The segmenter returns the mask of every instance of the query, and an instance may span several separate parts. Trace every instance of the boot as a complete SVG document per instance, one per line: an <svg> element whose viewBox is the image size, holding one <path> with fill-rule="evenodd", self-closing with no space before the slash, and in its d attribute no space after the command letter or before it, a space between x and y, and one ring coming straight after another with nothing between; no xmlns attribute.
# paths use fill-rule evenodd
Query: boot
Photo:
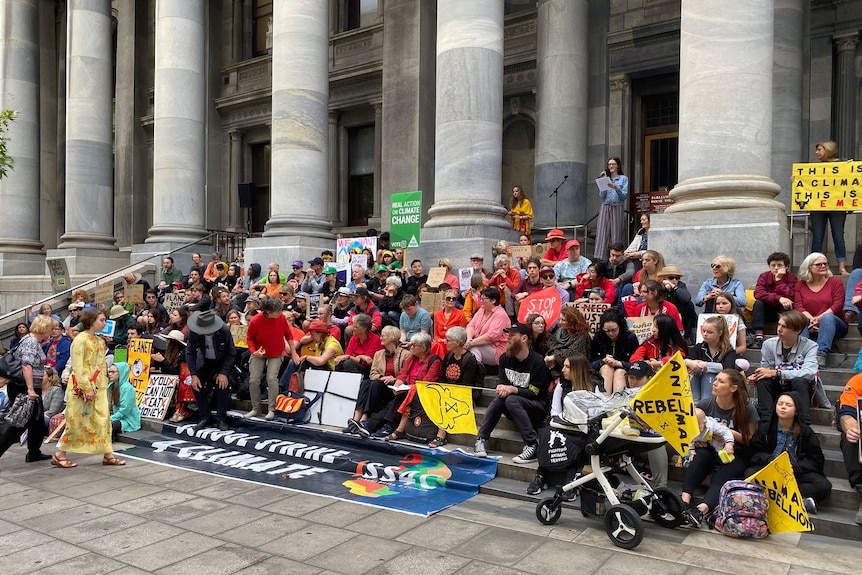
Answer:
<svg viewBox="0 0 862 575"><path fill-rule="evenodd" d="M862 488L858 487L857 488L857 492L859 496L860 500L860 505L855 518L856 523L862 525Z"/></svg>

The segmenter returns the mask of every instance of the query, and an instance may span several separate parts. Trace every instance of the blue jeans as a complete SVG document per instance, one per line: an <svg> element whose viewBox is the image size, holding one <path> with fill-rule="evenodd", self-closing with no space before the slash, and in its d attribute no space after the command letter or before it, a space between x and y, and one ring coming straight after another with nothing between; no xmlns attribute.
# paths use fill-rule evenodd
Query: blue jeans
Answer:
<svg viewBox="0 0 862 575"><path fill-rule="evenodd" d="M811 252L823 252L823 244L825 236L827 221L831 228L832 239L835 245L835 252L838 262L846 262L846 247L844 237L844 228L846 217L846 212L815 212L810 213L812 233L812 243Z"/></svg>
<svg viewBox="0 0 862 575"><path fill-rule="evenodd" d="M862 268L856 268L851 271L845 290L845 300L843 309L846 311L851 311L858 312L859 308L852 303L852 299L854 294L854 288L862 279Z"/></svg>
<svg viewBox="0 0 862 575"><path fill-rule="evenodd" d="M818 353L826 352L830 352L833 341L836 337L841 338L845 337L848 333L848 329L842 318L839 318L835 315L830 313L822 316L820 321L816 339L818 347ZM801 334L804 337L809 337L809 329L806 327Z"/></svg>

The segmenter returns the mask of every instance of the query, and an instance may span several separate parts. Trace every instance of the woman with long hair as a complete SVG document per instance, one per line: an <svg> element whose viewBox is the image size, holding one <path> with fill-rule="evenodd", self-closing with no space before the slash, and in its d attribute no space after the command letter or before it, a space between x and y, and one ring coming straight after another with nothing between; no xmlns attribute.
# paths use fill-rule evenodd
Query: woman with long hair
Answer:
<svg viewBox="0 0 862 575"><path fill-rule="evenodd" d="M589 293L597 289L602 290L603 295L603 299L605 303L613 304L616 298L616 293L614 285L607 275L607 267L605 261L599 261L591 264L576 285L575 292L576 303L584 302L588 301Z"/></svg>
<svg viewBox="0 0 862 575"><path fill-rule="evenodd" d="M835 253L838 263L840 275L849 275L846 269L846 246L844 236L844 230L847 211L819 211L815 210L810 212L812 236L811 252L822 252L826 231L827 223L831 229L831 234L835 248ZM820 162L835 162L840 161L838 154L838 144L834 141L825 141L815 144L815 154Z"/></svg>
<svg viewBox="0 0 862 575"><path fill-rule="evenodd" d="M728 324L723 316L717 315L706 318L701 328L703 340L700 344L696 345L689 356L684 361L689 374L694 402L696 404L710 396L715 375L723 369L731 369L736 367L737 354L730 344Z"/></svg>
<svg viewBox="0 0 862 575"><path fill-rule="evenodd" d="M642 255L641 260L642 267L635 274L630 289L627 284L621 292L623 296L640 293L640 284L648 280L652 280L659 281L659 272L666 266L664 258L660 253L654 250L645 250Z"/></svg>
<svg viewBox="0 0 862 575"><path fill-rule="evenodd" d="M544 356L545 362L554 378L560 377L565 359L576 353L588 357L590 352L590 329L589 324L581 313L574 306L564 306L561 311L559 323L553 335L553 340L548 351Z"/></svg>
<svg viewBox="0 0 862 575"><path fill-rule="evenodd" d="M675 305L666 300L666 294L664 286L660 283L654 280L646 280L640 284L639 288L642 302L635 307L631 315L635 317L641 317L662 315L666 315L672 317L676 323L679 330L682 332L683 328L682 320L678 310Z"/></svg>
<svg viewBox="0 0 862 575"><path fill-rule="evenodd" d="M523 188L519 185L515 185L512 191L512 197L508 214L512 220L512 229L529 237L531 233L531 226L534 216L533 209L530 202L524 195Z"/></svg>
<svg viewBox="0 0 862 575"><path fill-rule="evenodd" d="M747 329L743 318L739 311L738 307L732 294L726 292L722 292L714 299L714 312L718 314L722 314L726 316L734 316L737 318L736 327L736 340L735 351L738 356L742 356L745 352L747 347L746 336Z"/></svg>
<svg viewBox="0 0 862 575"><path fill-rule="evenodd" d="M64 391L60 379L55 370L51 367L45 367L42 385L42 401L44 408L45 427L50 426L50 419L57 414L62 412L65 406L64 397Z"/></svg>
<svg viewBox="0 0 862 575"><path fill-rule="evenodd" d="M618 310L611 308L600 317L599 328L591 343L591 366L598 373L602 380L605 394L609 396L626 388L627 384L626 373L631 364L629 359L638 347L637 337L629 331L626 319Z"/></svg>
<svg viewBox="0 0 862 575"><path fill-rule="evenodd" d="M816 341L818 348L817 362L819 367L825 367L834 339L845 337L849 330L843 314L844 293L842 281L834 276L828 267L828 260L824 254L815 252L807 256L800 265L794 299L794 308L804 314L809 321L808 327L802 332L802 336Z"/></svg>
<svg viewBox="0 0 862 575"><path fill-rule="evenodd" d="M610 157L607 162L607 170L601 173L610 179L607 189L598 191L601 201L600 211L598 215L595 251L595 257L605 259L609 253L608 246L614 243L626 241L626 227L625 205L628 194L628 178L623 174L621 160L617 157Z"/></svg>
<svg viewBox="0 0 862 575"><path fill-rule="evenodd" d="M681 335L674 319L666 315L654 316L652 335L640 345L630 359L631 363L642 360L646 361L654 370L660 369L665 362L678 351L685 357L688 347Z"/></svg>
<svg viewBox="0 0 862 575"><path fill-rule="evenodd" d="M544 357L548 351L553 341L553 337L549 331L547 323L544 318L539 314L534 313L528 315L525 319L525 324L531 327L531 334L529 337L529 342L531 349Z"/></svg>

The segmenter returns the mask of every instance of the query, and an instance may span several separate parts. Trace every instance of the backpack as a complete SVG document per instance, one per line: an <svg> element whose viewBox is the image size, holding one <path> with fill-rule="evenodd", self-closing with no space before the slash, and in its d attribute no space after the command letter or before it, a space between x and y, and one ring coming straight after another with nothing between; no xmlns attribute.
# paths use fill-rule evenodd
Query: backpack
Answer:
<svg viewBox="0 0 862 575"><path fill-rule="evenodd" d="M322 394L318 393L311 399L301 394L295 394L290 391L287 395L283 394L279 394L276 399L274 411L277 418L288 423L308 423L311 418L310 407L316 403L320 398Z"/></svg>
<svg viewBox="0 0 862 575"><path fill-rule="evenodd" d="M767 518L768 500L762 487L755 483L738 480L726 482L721 488L718 505L715 514L715 529L725 535L736 538L743 538L758 539L767 537L769 533Z"/></svg>
<svg viewBox="0 0 862 575"><path fill-rule="evenodd" d="M437 425L429 419L417 393L411 401L408 413L408 419L405 431L406 435L409 440L421 443L427 443L434 439L437 435L438 429Z"/></svg>

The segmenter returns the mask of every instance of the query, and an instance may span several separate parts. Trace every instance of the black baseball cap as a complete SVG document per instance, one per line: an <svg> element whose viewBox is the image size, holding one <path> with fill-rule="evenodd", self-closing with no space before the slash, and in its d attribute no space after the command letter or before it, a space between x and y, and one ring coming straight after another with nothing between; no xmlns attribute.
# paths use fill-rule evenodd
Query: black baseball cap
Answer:
<svg viewBox="0 0 862 575"><path fill-rule="evenodd" d="M503 331L508 333L515 332L527 336L531 335L532 330L530 326L525 324L519 323L514 323L509 327L504 329Z"/></svg>
<svg viewBox="0 0 862 575"><path fill-rule="evenodd" d="M638 378L647 377L651 377L655 375L655 372L648 362L641 360L631 364L629 368L626 372L627 374Z"/></svg>

